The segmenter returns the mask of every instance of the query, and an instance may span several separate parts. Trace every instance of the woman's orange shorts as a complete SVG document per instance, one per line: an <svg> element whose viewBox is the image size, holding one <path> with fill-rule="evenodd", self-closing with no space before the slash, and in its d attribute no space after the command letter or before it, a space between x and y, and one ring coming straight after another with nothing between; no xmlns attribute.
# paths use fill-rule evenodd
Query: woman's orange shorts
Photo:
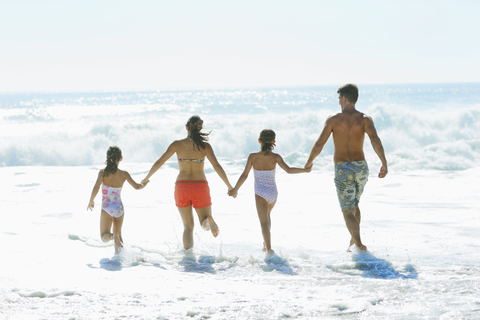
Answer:
<svg viewBox="0 0 480 320"><path fill-rule="evenodd" d="M177 207L187 207L191 205L197 209L211 206L213 204L211 202L210 191L207 180L177 180L175 186L175 191L174 195L175 201Z"/></svg>

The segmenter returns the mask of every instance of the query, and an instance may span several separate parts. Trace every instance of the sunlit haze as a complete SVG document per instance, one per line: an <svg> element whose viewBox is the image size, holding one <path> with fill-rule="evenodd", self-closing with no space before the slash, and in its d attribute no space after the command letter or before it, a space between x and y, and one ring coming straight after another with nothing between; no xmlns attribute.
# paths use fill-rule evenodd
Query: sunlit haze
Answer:
<svg viewBox="0 0 480 320"><path fill-rule="evenodd" d="M480 2L463 0L457 1L272 1L50 1L10 1L1 3L0 15L0 92L142 90L320 85L354 82L359 84L457 82L480 82L480 44L478 40Z"/></svg>

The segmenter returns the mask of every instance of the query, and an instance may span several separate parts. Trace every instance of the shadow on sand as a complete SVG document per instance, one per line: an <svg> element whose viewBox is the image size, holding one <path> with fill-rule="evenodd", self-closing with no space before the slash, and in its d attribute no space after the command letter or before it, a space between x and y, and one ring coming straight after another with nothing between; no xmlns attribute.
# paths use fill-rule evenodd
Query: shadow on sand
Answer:
<svg viewBox="0 0 480 320"><path fill-rule="evenodd" d="M266 265L262 265L261 267L264 271L269 272L274 271L274 270L280 273L285 274L292 275L296 275L296 273L293 268L289 265L288 261L282 258L275 254L271 255L267 255L265 259L265 261Z"/></svg>
<svg viewBox="0 0 480 320"><path fill-rule="evenodd" d="M194 254L185 254L180 262L179 260L179 265L183 266L185 272L201 273L205 273L216 274L216 270L213 267L213 265L216 261L214 256L200 256L197 261Z"/></svg>
<svg viewBox="0 0 480 320"><path fill-rule="evenodd" d="M327 268L339 273L351 275L359 275L365 278L384 279L417 279L418 273L412 264L408 264L401 270L396 270L389 261L377 258L368 252L366 253L356 253L352 254L352 260L354 261L354 265L331 266L327 266Z"/></svg>

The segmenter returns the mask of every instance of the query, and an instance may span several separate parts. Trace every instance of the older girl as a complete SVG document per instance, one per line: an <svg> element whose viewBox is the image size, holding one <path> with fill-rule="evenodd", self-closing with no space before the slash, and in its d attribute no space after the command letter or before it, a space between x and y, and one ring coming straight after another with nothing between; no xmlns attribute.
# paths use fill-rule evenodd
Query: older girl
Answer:
<svg viewBox="0 0 480 320"><path fill-rule="evenodd" d="M275 169L277 164L285 171L290 174L307 172L311 172L311 166L307 168L296 168L288 166L280 155L272 152L275 146L276 133L270 129L263 129L258 140L261 148L261 151L250 154L247 160L246 166L237 183L233 189L229 193L230 196L236 197L239 189L246 180L251 169L253 167L255 182L255 198L257 211L261 226L264 243L263 251L274 255L274 251L271 247L271 234L270 236L271 223L270 214L276 202L278 194L275 179Z"/></svg>

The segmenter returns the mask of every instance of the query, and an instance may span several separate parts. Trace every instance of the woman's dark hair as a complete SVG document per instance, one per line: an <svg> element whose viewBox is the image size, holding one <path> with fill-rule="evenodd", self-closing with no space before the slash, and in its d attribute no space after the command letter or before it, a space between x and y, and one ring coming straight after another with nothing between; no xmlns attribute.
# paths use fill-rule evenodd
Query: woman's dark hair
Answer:
<svg viewBox="0 0 480 320"><path fill-rule="evenodd" d="M119 147L115 146L110 146L107 152L107 155L106 166L104 170L103 175L105 177L111 174L115 174L116 173L118 168L117 163L117 161L120 161L122 157L122 153Z"/></svg>
<svg viewBox="0 0 480 320"><path fill-rule="evenodd" d="M197 146L198 150L200 150L200 148L205 149L206 147L205 142L208 141L208 137L209 133L202 133L201 131L203 127L203 120L197 115L195 115L190 118L186 124L187 127L189 132L189 136Z"/></svg>
<svg viewBox="0 0 480 320"><path fill-rule="evenodd" d="M259 139L262 144L262 146L261 151L262 151L264 155L266 155L270 154L273 150L275 146L274 140L275 142L276 135L274 131L270 129L265 129L261 131Z"/></svg>

